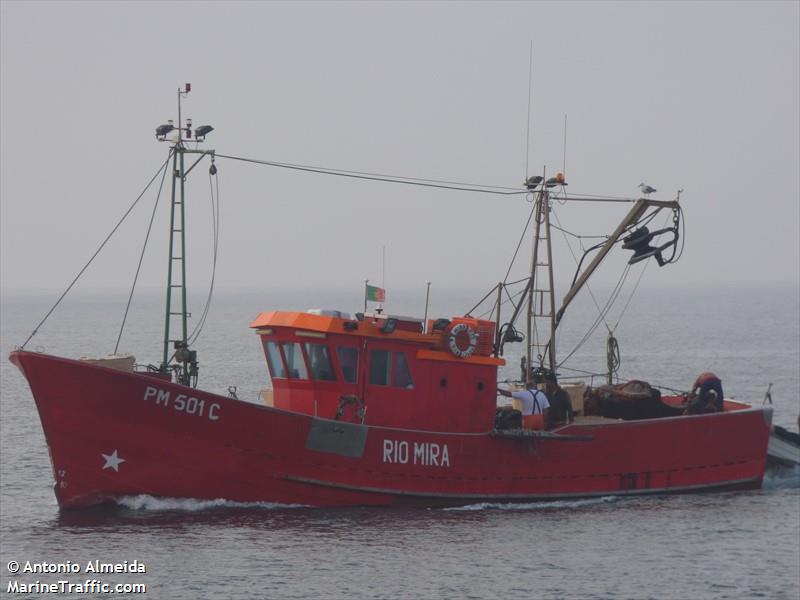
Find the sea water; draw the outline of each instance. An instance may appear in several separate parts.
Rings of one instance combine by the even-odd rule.
[[[87,587],[64,597],[112,597],[96,590],[97,583],[147,586],[142,597],[186,599],[205,598],[796,598],[800,592],[800,472],[793,470],[768,475],[761,490],[677,496],[593,499],[520,504],[482,503],[451,509],[313,509],[300,506],[132,496],[115,506],[59,512],[52,490],[52,474],[46,445],[27,383],[5,358],[15,345],[22,343],[57,296],[3,297],[0,426],[0,595],[34,597],[45,595],[41,587],[61,581]],[[722,377],[726,396],[761,405],[768,384],[773,382],[774,422],[795,431],[800,407],[800,303],[796,286],[770,289],[695,289],[639,292],[615,332],[622,352],[620,375],[680,390],[688,388],[699,371],[712,370]],[[298,292],[218,294],[198,343],[201,388],[225,394],[232,385],[240,399],[253,402],[268,384],[262,349],[247,325],[260,310],[326,308],[354,311],[364,309],[359,295]],[[114,350],[126,297],[122,294],[68,297],[27,347],[73,357],[104,354]],[[163,308],[156,297],[135,301],[119,349],[135,353],[138,362],[159,362]],[[583,302],[571,308],[558,339],[560,355],[567,355],[598,314],[593,304]],[[605,324],[574,354],[569,366],[599,374],[605,369]],[[431,315],[444,317],[465,312],[483,295],[478,289],[433,299]],[[388,312],[422,315],[425,291],[390,294]],[[498,380],[518,378],[521,348],[507,347],[508,364]],[[68,572],[36,572],[31,570],[68,564]],[[92,565],[111,565],[112,572],[96,572]],[[616,325],[616,314],[610,314],[608,328]],[[145,572],[123,570],[143,564]],[[587,383],[603,379],[584,374]]]

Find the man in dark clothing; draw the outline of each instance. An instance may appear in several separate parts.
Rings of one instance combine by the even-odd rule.
[[[687,414],[698,414],[723,411],[723,392],[720,379],[713,372],[704,372],[698,376],[692,387],[692,391],[688,399]]]
[[[555,382],[547,379],[545,387],[545,391],[550,402],[550,408],[548,412],[548,420],[547,427],[550,428],[569,423],[573,420],[573,413],[571,400],[569,394]]]

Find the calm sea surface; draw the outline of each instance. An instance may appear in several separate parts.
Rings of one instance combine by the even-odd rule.
[[[55,298],[3,297],[0,375],[0,597],[40,597],[8,592],[9,583],[99,580],[108,583],[145,583],[145,598],[747,598],[798,598],[800,594],[800,471],[769,475],[761,491],[621,499],[612,498],[515,505],[482,504],[446,510],[344,509],[331,510],[135,497],[109,508],[61,512],[56,506],[46,445],[27,383],[5,357],[28,335]],[[800,407],[800,301],[796,287],[770,289],[639,292],[616,332],[622,352],[621,376],[685,390],[699,372],[711,369],[721,376],[727,396],[760,404],[768,384],[772,381],[776,422],[795,431]],[[259,390],[269,385],[263,355],[247,323],[261,310],[324,307],[359,311],[359,295],[298,293],[217,297],[197,347],[201,363],[200,387],[222,393],[235,384],[241,399],[255,401]],[[69,298],[28,346],[73,357],[113,351],[126,297]],[[158,362],[162,308],[154,297],[135,303],[119,350],[135,352],[139,362]],[[584,301],[567,316],[559,342],[562,356],[572,349],[598,312]],[[606,363],[604,326],[575,355],[569,366],[600,372]],[[9,561],[79,564],[80,574],[9,573]],[[433,299],[433,316],[447,316],[468,310],[482,292]],[[139,561],[147,573],[87,574],[86,563],[98,559],[103,562]],[[422,315],[424,293],[396,294],[389,312]],[[509,365],[499,379],[517,377],[519,350],[508,352]],[[109,597],[74,593],[65,597]]]

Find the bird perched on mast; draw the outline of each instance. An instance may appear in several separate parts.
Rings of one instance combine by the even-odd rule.
[[[656,189],[642,182],[638,186],[641,190],[643,194],[643,195],[648,196],[652,193],[657,191]]]

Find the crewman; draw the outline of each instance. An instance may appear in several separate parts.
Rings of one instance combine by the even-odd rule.
[[[548,412],[550,404],[546,394],[542,391],[538,389],[534,380],[528,380],[526,383],[526,390],[513,392],[500,388],[497,389],[501,395],[519,400],[521,404],[523,421],[526,421],[525,417],[529,417],[533,415],[541,415],[541,425],[533,428],[544,428],[544,424],[548,417]]]
[[[704,372],[699,375],[692,386],[692,390],[688,398],[688,402],[686,414],[698,414],[723,411],[723,392],[720,378],[712,372]]]
[[[570,395],[562,388],[561,388],[553,378],[547,378],[545,382],[545,391],[550,404],[548,412],[546,425],[548,429],[572,422],[574,415]]]

